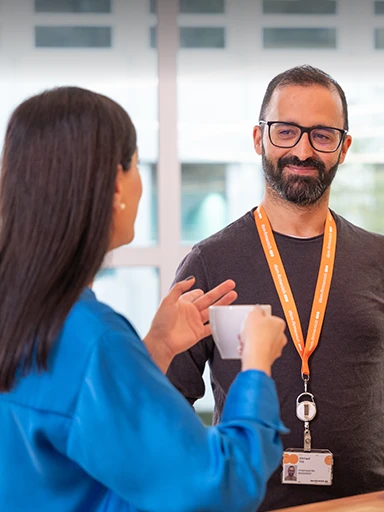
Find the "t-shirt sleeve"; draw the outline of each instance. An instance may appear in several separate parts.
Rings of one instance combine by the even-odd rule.
[[[139,510],[158,512],[182,512],[198,510],[228,512],[254,511],[263,498],[267,480],[280,461],[282,448],[279,433],[284,428],[280,422],[277,398],[273,381],[261,372],[249,371],[238,376],[231,388],[224,414],[226,422],[206,429],[185,400],[173,387],[153,362],[141,341],[128,330],[110,331],[104,335],[95,346],[86,369],[68,437],[67,456],[78,464],[90,475]]]
[[[213,348],[213,341],[211,335],[198,343],[190,349],[176,356],[169,367],[167,372],[167,376],[172,383],[183,395],[188,400],[191,405],[197,400],[203,397],[205,392],[205,384],[202,376],[204,372],[206,362],[210,359]],[[178,282],[192,275],[197,279],[193,288],[201,288],[204,292],[208,291],[211,287],[207,277],[203,258],[198,248],[194,248],[184,259],[180,264],[177,270],[174,282]]]

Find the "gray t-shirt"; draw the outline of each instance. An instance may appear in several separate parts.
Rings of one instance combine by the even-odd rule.
[[[310,359],[311,378],[310,391],[314,394],[318,412],[317,416],[311,423],[312,449],[330,449],[334,455],[334,480],[331,487],[281,485],[281,468],[272,476],[269,482],[265,499],[259,510],[264,511],[380,490],[384,488],[384,237],[358,228],[333,212],[338,230],[335,266],[324,323],[318,347]],[[252,210],[218,233],[196,245],[180,265],[176,277],[177,282],[190,275],[196,276],[196,286],[208,291],[227,278],[235,279],[238,295],[237,304],[271,304],[273,314],[285,318],[258,235]],[[175,358],[168,372],[169,378],[191,403],[205,394],[202,375],[206,361],[210,364],[212,385],[215,399],[214,423],[219,421],[226,395],[235,376],[240,370],[240,362],[236,360],[222,360],[210,336],[191,349]],[[274,233],[296,303],[305,337],[307,332],[320,261],[323,236],[301,239]],[[303,424],[296,416],[296,398],[304,390],[301,375],[301,361],[287,329],[288,343],[281,356],[273,366],[272,376],[275,380],[280,402],[282,419],[291,432],[283,438],[284,448],[301,448],[303,444]]]

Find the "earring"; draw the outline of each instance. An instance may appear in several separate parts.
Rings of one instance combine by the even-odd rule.
[[[115,203],[115,207],[118,208],[118,206],[121,210],[125,210],[126,206],[127,205],[123,202],[124,203],[117,201]]]

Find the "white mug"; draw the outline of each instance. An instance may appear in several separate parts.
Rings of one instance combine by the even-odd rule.
[[[242,305],[209,306],[209,312],[210,322],[213,338],[222,359],[240,359],[241,357],[238,350],[240,339],[239,339],[242,328],[247,315],[256,305],[248,304]],[[271,305],[260,305],[268,315],[272,315],[272,310]]]

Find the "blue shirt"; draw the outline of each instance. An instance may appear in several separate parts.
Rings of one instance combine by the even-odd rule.
[[[214,511],[255,511],[264,494],[267,480],[280,461],[282,449],[279,434],[284,428],[280,421],[278,404],[273,381],[260,371],[247,371],[238,376],[229,393],[222,424],[209,428],[204,427],[188,403],[175,389],[151,359],[147,350],[128,321],[97,300],[93,292],[87,288],[73,307],[50,355],[48,372],[34,371],[18,380],[12,392],[0,394],[0,510],[5,512],[108,512],[148,511],[159,512]]]

